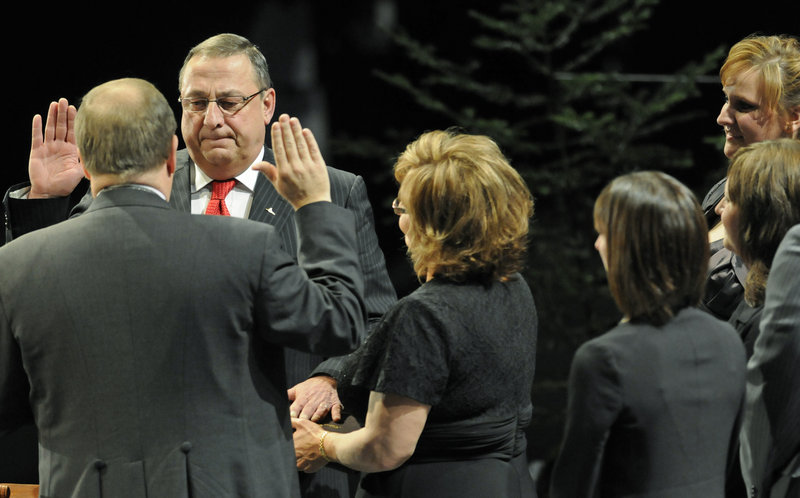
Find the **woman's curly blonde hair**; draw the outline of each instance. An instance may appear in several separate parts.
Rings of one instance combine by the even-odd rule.
[[[394,168],[395,177],[400,184],[398,197],[410,218],[410,226],[406,236],[409,243],[408,251],[418,278],[423,279],[430,274],[454,281],[477,280],[487,283],[493,280],[502,280],[521,270],[526,258],[529,224],[533,211],[533,198],[521,176],[508,162],[495,142],[488,137],[439,130],[425,133],[409,145],[399,157]]]

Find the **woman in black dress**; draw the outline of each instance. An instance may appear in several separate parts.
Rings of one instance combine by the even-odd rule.
[[[708,258],[707,226],[699,204],[690,190],[669,175],[656,172],[636,172],[616,178],[601,193],[595,204],[594,217],[598,237],[595,245],[606,268],[610,290],[624,318],[610,331],[582,345],[575,354],[569,375],[567,417],[563,443],[551,477],[550,498],[605,497],[720,498],[724,495],[727,465],[735,456],[739,416],[744,394],[745,370],[744,347],[731,326],[696,308],[701,297]]]
[[[490,138],[439,131],[426,133],[410,144],[394,166],[400,188],[394,205],[415,272],[423,284],[389,311],[364,345],[350,357],[348,372],[339,380],[340,394],[346,406],[360,416],[364,428],[348,433],[327,433],[324,428],[307,420],[293,419],[298,469],[311,472],[332,461],[363,472],[357,497],[519,497],[536,496],[527,468],[525,430],[533,414],[530,395],[534,373],[537,317],[531,291],[518,272],[525,259],[529,220],[533,212],[532,194]]]

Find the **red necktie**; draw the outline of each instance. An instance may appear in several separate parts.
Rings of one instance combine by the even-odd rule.
[[[235,184],[236,180],[233,179],[229,180],[220,181],[214,180],[212,183],[212,197],[208,204],[205,214],[210,215],[219,215],[230,216],[230,214],[224,200]]]

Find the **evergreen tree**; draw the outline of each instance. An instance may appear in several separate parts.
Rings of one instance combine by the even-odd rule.
[[[406,58],[391,70],[376,71],[377,77],[416,104],[390,117],[393,127],[380,142],[346,139],[347,152],[389,161],[416,135],[431,128],[460,127],[464,132],[491,136],[527,181],[537,203],[532,229],[529,262],[525,275],[536,298],[540,321],[535,398],[537,409],[530,440],[539,458],[549,458],[558,447],[564,404],[564,387],[572,352],[581,342],[608,329],[620,318],[606,288],[605,273],[593,247],[592,207],[595,197],[608,181],[626,171],[650,169],[672,172],[693,167],[692,145],[670,139],[671,131],[702,116],[686,103],[700,95],[699,82],[717,71],[723,56],[721,48],[664,76],[628,73],[620,54],[634,34],[646,29],[658,0],[507,0],[489,9],[469,10],[465,22],[450,32],[471,33],[460,37],[469,45],[457,50],[445,50],[442,45],[398,29],[391,36]]]

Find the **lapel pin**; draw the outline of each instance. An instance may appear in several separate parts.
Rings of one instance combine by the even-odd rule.
[[[269,208],[264,209],[272,215],[275,216],[276,213],[274,211],[272,207],[267,207]]]

